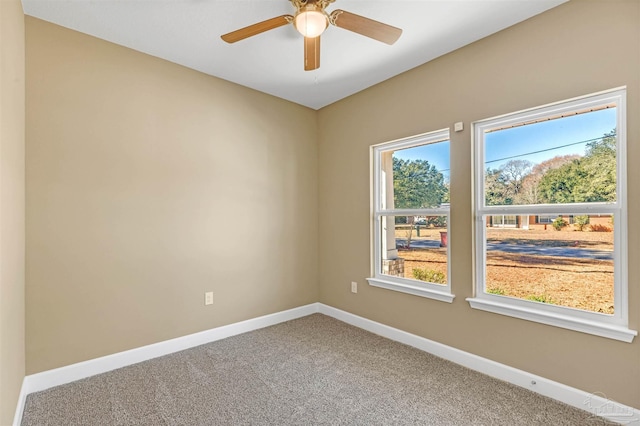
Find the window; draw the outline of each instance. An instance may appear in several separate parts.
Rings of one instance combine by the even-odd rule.
[[[537,223],[546,224],[552,224],[554,220],[559,216],[555,215],[538,215],[537,218]]]
[[[638,332],[628,329],[626,212],[625,89],[618,89],[474,123],[475,180],[474,193],[476,275],[475,297],[468,299],[471,307],[629,342]]]
[[[517,217],[514,215],[495,215],[489,217],[490,226],[497,227],[516,227],[517,223]]]
[[[372,200],[373,210],[372,278],[368,279],[370,285],[449,302],[453,300],[450,283],[449,240],[449,130],[435,132],[373,146],[371,151],[373,168]]]

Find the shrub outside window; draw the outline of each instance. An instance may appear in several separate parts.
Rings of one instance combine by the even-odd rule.
[[[434,132],[373,146],[371,151],[372,159],[372,278],[367,279],[371,285],[452,303],[454,297],[451,293],[449,251],[449,129]]]
[[[625,89],[617,89],[474,123],[475,182],[474,187],[475,240],[475,297],[466,300],[475,308],[630,342],[638,332],[628,329],[627,261]]]

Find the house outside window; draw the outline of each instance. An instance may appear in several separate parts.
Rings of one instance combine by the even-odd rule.
[[[438,131],[376,145],[371,148],[372,168],[372,276],[367,280],[371,285],[452,303],[454,297],[451,293],[449,250],[449,215],[450,211],[449,196],[449,129]]]
[[[624,88],[600,93],[474,123],[474,174],[475,256],[476,264],[474,297],[467,299],[473,308],[534,321],[629,342],[638,334],[628,328],[626,183],[626,92]]]

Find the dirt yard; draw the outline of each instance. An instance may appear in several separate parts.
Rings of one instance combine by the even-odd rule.
[[[613,313],[613,262],[609,260],[599,260],[584,258],[533,255],[509,253],[497,251],[488,251],[487,260],[487,290],[492,293],[609,314]],[[568,247],[607,251],[613,251],[613,232],[583,232],[573,231],[501,229],[490,228],[486,230],[488,241],[519,245],[523,244],[546,247]],[[446,248],[414,248],[410,250],[401,250],[399,254],[405,261],[405,277],[413,279],[412,268],[423,268],[435,270],[447,274]],[[413,234],[414,241],[429,240],[440,241],[439,230],[430,229],[421,232],[420,238]],[[397,238],[405,239],[405,231],[399,229],[396,233]]]

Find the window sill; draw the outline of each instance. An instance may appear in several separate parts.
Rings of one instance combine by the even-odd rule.
[[[522,319],[563,328],[621,341],[631,343],[638,332],[623,326],[587,320],[567,315],[562,315],[555,313],[545,312],[537,309],[515,306],[511,304],[477,298],[466,298],[472,308],[494,313],[510,316]]]
[[[453,294],[447,292],[434,290],[418,286],[414,286],[406,284],[378,278],[367,278],[367,280],[371,286],[373,286],[396,291],[432,299],[441,301],[451,303],[455,297]]]

